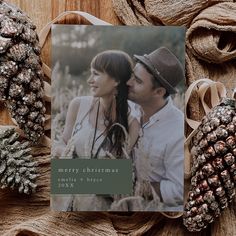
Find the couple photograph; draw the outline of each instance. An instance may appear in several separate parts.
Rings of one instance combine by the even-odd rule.
[[[63,211],[183,211],[184,169],[184,115],[183,111],[184,101],[184,80],[185,29],[181,27],[139,27],[65,26],[58,25],[53,27],[52,36],[53,57],[52,88],[52,115],[53,119],[52,136],[53,143],[52,150],[52,159],[127,159],[132,160],[132,172],[133,180],[132,195],[90,194],[62,195],[52,196],[52,209]]]

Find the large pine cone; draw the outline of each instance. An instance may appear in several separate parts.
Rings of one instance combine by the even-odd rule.
[[[40,59],[40,53],[39,40],[36,31],[36,27],[26,15],[21,10],[14,6],[0,0],[0,100],[6,101],[7,106],[10,111],[12,117],[15,119],[19,126],[25,133],[28,139],[35,143],[37,143],[39,139],[44,133],[44,127],[46,107],[43,100],[44,92],[44,75],[42,69],[42,63]]]
[[[191,150],[191,154],[193,158],[191,185],[191,189],[189,195],[185,208],[183,218],[184,224],[188,229],[190,231],[199,231],[204,228],[216,218],[220,215],[221,211],[228,206],[228,203],[232,201],[232,199],[235,194],[236,172],[236,101],[233,99],[224,98],[218,106],[214,107],[210,113],[202,119],[201,125],[199,127],[196,134],[193,139],[193,146]]]
[[[37,186],[35,183],[37,176],[36,170],[37,162],[33,161],[33,157],[30,153],[32,148],[29,148],[29,142],[18,142],[19,134],[12,128],[7,128],[3,130],[0,128],[0,187],[3,188],[9,187],[13,189],[18,189],[19,193],[30,194],[34,192]]]

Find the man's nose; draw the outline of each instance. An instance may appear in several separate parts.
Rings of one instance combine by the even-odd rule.
[[[133,78],[132,76],[127,82],[126,84],[129,86],[133,85],[132,84]]]

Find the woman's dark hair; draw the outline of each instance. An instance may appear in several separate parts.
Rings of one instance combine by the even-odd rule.
[[[125,140],[125,135],[121,127],[117,126],[111,126],[114,122],[122,125],[128,131],[128,101],[127,103],[128,95],[128,87],[126,83],[130,78],[132,73],[133,65],[132,60],[128,54],[122,51],[116,50],[107,50],[96,55],[93,59],[91,63],[91,67],[98,71],[106,73],[118,83],[117,89],[117,93],[115,97],[116,101],[116,116],[115,121],[112,120],[111,115],[112,107],[112,103],[109,111],[105,114],[105,118],[108,122],[105,125],[107,129],[107,137],[104,141],[102,145],[103,148],[107,148],[111,153],[116,155],[117,158],[122,157],[122,145]]]

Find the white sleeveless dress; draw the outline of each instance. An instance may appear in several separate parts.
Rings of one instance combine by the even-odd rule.
[[[80,98],[80,106],[72,134],[73,134],[74,138],[76,158],[80,158],[91,159],[91,154],[92,145],[95,129],[89,121],[89,112],[92,105],[93,105],[94,97],[85,96]],[[109,210],[114,198],[110,195],[83,194],[77,194],[72,196],[72,198],[67,210],[70,211],[105,211]],[[97,130],[95,139],[97,139],[94,144],[93,151],[94,156],[103,141],[105,137],[102,133],[105,131]],[[105,151],[101,149],[97,158],[103,158],[106,156]],[[128,124],[130,124],[134,118],[130,114],[128,117]]]

